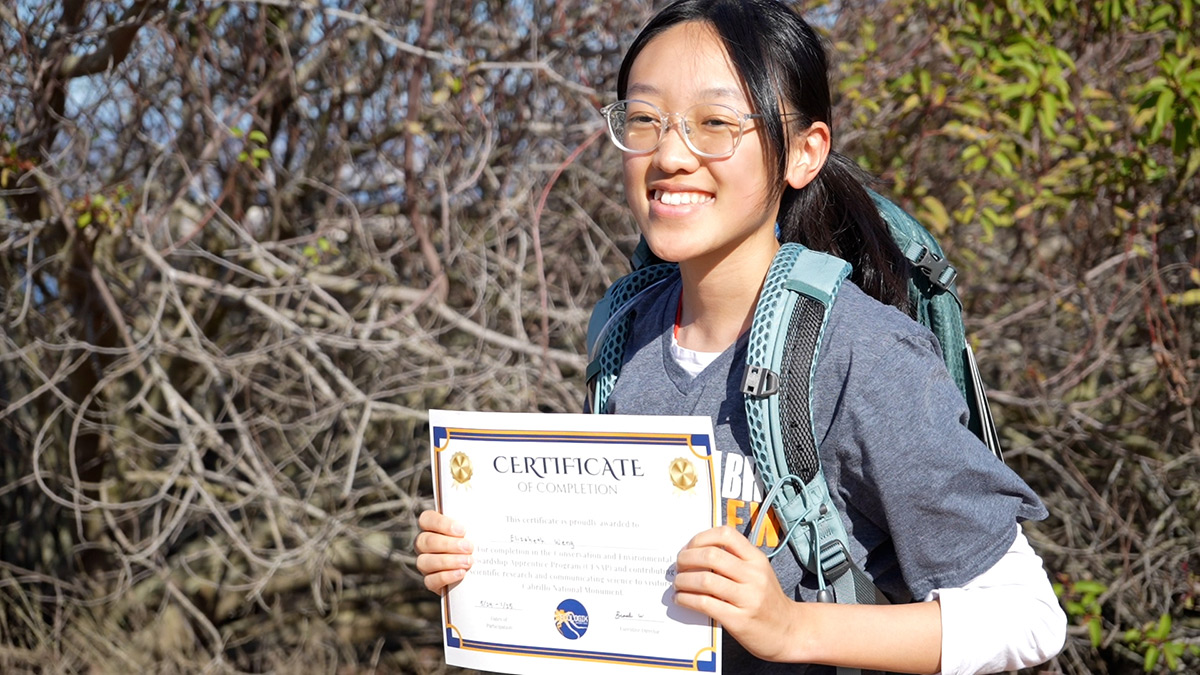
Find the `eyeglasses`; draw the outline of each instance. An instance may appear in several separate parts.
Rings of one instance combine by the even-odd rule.
[[[606,120],[609,135],[613,143],[624,152],[641,154],[652,152],[659,146],[676,118],[681,125],[686,146],[694,153],[705,158],[724,158],[733,154],[742,137],[748,120],[762,117],[761,114],[742,113],[725,104],[705,103],[694,105],[679,113],[665,113],[653,104],[640,100],[621,100],[604,107],[600,111]]]

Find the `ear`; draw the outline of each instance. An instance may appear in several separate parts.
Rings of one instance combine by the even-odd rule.
[[[831,133],[828,125],[823,122],[814,122],[807,129],[793,137],[790,142],[788,167],[785,179],[792,188],[799,189],[807,185],[818,175],[828,156],[831,146]]]

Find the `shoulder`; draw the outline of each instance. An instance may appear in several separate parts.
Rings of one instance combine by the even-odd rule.
[[[831,310],[822,348],[823,358],[832,358],[835,362],[852,358],[860,363],[865,360],[906,357],[894,365],[901,366],[914,359],[922,369],[940,364],[944,367],[939,343],[931,331],[893,306],[882,303],[868,295],[848,279],[841,287]]]

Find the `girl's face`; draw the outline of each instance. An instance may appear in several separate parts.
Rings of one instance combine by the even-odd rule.
[[[713,160],[693,154],[684,142],[681,123],[674,124],[655,151],[646,154],[623,154],[624,185],[628,203],[653,253],[666,261],[698,265],[709,269],[730,258],[771,257],[778,248],[774,228],[780,201],[773,197],[756,121],[750,119],[733,156]],[[737,75],[717,34],[708,24],[693,22],[675,25],[646,44],[631,66],[625,98],[645,100],[667,113],[680,112],[699,103],[722,103],[745,113],[753,112],[741,78]]]

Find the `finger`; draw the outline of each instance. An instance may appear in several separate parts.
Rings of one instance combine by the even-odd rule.
[[[739,570],[746,566],[744,561],[724,548],[716,546],[703,546],[681,550],[677,558],[677,570],[681,573],[685,571],[702,570],[710,570],[718,574],[731,578],[740,578]]]
[[[469,553],[473,552],[473,544],[468,540],[459,536],[449,536],[427,531],[418,534],[414,543],[414,547],[418,554]]]
[[[467,570],[473,565],[473,557],[469,555],[443,554],[426,554],[417,555],[416,565],[419,572],[426,576],[451,570]]]
[[[677,590],[674,595],[674,603],[680,607],[698,612],[723,624],[728,623],[734,615],[736,607],[719,597],[707,594],[688,591]]]
[[[421,530],[452,536],[462,537],[465,533],[463,526],[453,519],[446,516],[437,511],[431,510],[426,510],[419,515],[418,524]]]
[[[716,547],[722,547],[741,558],[747,559],[759,550],[751,544],[748,539],[734,528],[726,525],[704,531],[694,536],[685,548],[697,548],[709,546]]]
[[[439,593],[451,586],[461,581],[465,576],[467,570],[459,569],[448,570],[424,576],[424,582],[427,589],[435,593]]]
[[[733,604],[733,601],[738,593],[739,585],[724,575],[706,570],[692,570],[677,574],[673,583],[677,593],[687,593],[711,596]]]

